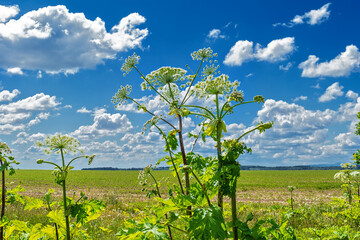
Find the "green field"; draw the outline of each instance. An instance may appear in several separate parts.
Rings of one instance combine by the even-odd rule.
[[[340,197],[342,193],[340,188],[341,183],[334,179],[335,170],[303,170],[299,171],[242,171],[238,184],[238,190],[237,194],[240,219],[244,219],[251,212],[257,217],[271,216],[276,219],[281,219],[281,212],[288,207],[289,193],[286,186],[292,185],[298,188],[294,191],[295,207],[307,209],[310,219],[299,219],[298,224],[302,227],[315,227],[317,223],[324,225],[329,219],[324,217],[322,212],[332,208],[329,204],[334,197]],[[100,218],[88,224],[86,228],[89,234],[98,239],[116,239],[113,234],[120,230],[125,219],[138,217],[139,211],[135,209],[143,210],[154,202],[148,200],[138,182],[138,171],[71,171],[68,180],[68,192],[70,196],[75,192],[83,191],[88,197],[103,200],[107,206]],[[18,170],[15,175],[7,177],[9,189],[19,185],[23,186],[26,190],[23,194],[29,196],[40,198],[51,188],[55,189],[54,197],[60,200],[61,188],[55,184],[50,170]],[[42,217],[47,213],[43,210],[24,212],[21,207],[16,205],[9,208],[8,216],[33,223],[40,222],[46,224],[47,219]],[[163,195],[167,196],[166,183],[171,183],[167,178],[172,179],[170,171],[153,171],[158,179],[162,179],[163,183],[161,190]],[[99,226],[107,227],[112,232],[106,233],[99,230]]]

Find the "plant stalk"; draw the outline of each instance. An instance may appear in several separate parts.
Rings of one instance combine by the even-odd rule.
[[[69,217],[67,211],[67,205],[66,188],[66,181],[67,180],[63,179],[62,184],[63,196],[63,200],[64,214],[66,226],[66,240],[70,240],[71,239],[70,232],[70,228]],[[62,172],[63,170],[63,174],[66,174],[66,168],[65,170],[66,164],[65,166],[65,161],[63,153],[63,149],[59,149],[61,150],[61,154],[63,166]]]
[[[5,207],[6,197],[5,180],[5,169],[3,169],[2,174],[2,194],[1,198],[2,202],[1,209],[1,220],[2,220],[5,213]],[[1,227],[0,230],[0,240],[3,240],[4,227]],[[0,158],[0,162],[1,166],[3,166],[3,162]]]
[[[179,138],[179,142],[184,165],[187,165],[186,156],[183,139],[182,132],[182,118],[179,114],[179,130],[178,134]],[[186,195],[189,195],[190,183],[189,174],[186,170],[184,174],[185,179]],[[190,217],[191,215],[191,206],[188,206],[187,209],[188,209],[187,213]]]

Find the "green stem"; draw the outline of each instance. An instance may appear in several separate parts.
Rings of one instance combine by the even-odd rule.
[[[176,130],[176,127],[174,126],[169,122],[163,118],[159,117],[159,119],[160,119],[166,123],[174,129]],[[135,100],[129,97],[127,98],[129,99],[139,106],[140,108],[141,104],[139,103]],[[155,114],[149,111],[145,108],[145,111],[151,115],[153,116],[157,116]]]
[[[66,240],[70,240],[71,239],[70,234],[70,227],[67,205],[66,188],[66,175],[64,175],[64,178],[62,184],[63,196],[63,200],[64,214],[66,226]],[[60,149],[61,153],[63,167],[62,174],[66,174],[64,154],[63,153],[63,149]]]
[[[193,79],[192,80],[184,97],[183,100],[180,105],[181,106],[189,99],[191,95],[187,98],[186,98],[189,93],[193,83],[197,76],[202,65],[204,61],[204,59],[202,59],[202,60]]]
[[[179,183],[181,190],[182,194],[184,194],[183,186],[181,180],[176,166],[173,159],[171,149],[165,134],[155,123],[155,126],[160,132],[162,134],[168,149],[169,149],[169,155],[173,166]]]
[[[5,180],[5,169],[3,169],[2,174],[2,193],[1,198],[2,202],[1,209],[1,220],[3,219],[5,212],[6,195]],[[3,240],[4,238],[3,233],[4,235],[4,227],[1,227],[0,230],[0,240]],[[3,166],[3,162],[0,158],[0,162],[1,166]]]
[[[67,164],[65,169],[69,169],[68,168],[73,161],[80,158],[86,158],[86,155],[82,155],[84,156],[79,156],[74,158]]]
[[[206,111],[207,112],[215,119],[216,117],[210,110],[206,108],[201,106],[191,105],[183,105],[184,107],[188,107],[199,108]]]
[[[186,155],[183,141],[182,130],[182,118],[179,114],[178,118],[179,120],[179,129],[178,133],[180,148],[183,160],[183,164],[187,166]],[[184,174],[185,179],[186,195],[189,195],[190,183],[189,173],[186,170]],[[188,209],[187,213],[190,217],[191,215],[191,206],[188,206],[187,210]]]
[[[216,136],[217,143],[217,147],[218,165],[218,172],[222,173],[221,172],[222,166],[223,166],[221,148],[221,135],[220,120],[219,103],[218,94],[216,94],[216,99],[217,121],[218,119],[217,128],[217,138]],[[221,187],[223,183],[221,179],[220,181],[218,193],[218,205],[223,211],[223,194],[221,188]]]
[[[243,102],[236,104],[228,109],[229,110],[225,110],[227,111],[221,115],[221,119],[222,118],[230,111],[237,106],[245,104],[257,102],[258,101],[249,101],[247,102]],[[224,108],[225,103],[223,106]],[[220,111],[223,112],[223,111],[224,110]]]
[[[154,180],[157,191],[159,197],[162,198],[160,193],[160,189],[159,189],[157,180],[155,178],[150,171],[149,174],[152,178]],[[172,237],[172,232],[170,226],[166,226],[168,227],[168,231],[170,240],[174,239]],[[165,213],[165,218],[168,219],[167,213],[166,215]]]
[[[231,197],[231,202],[232,218],[233,230],[234,240],[238,240],[238,227],[236,226],[237,220],[237,214],[236,197],[236,184],[237,178],[234,183],[232,196]]]
[[[191,171],[196,180],[202,188],[205,196],[207,200],[209,207],[211,206],[211,203],[207,193],[206,185],[205,187],[204,183],[203,185],[200,180],[192,169],[191,170]]]
[[[138,69],[135,65],[134,68],[141,76],[157,94],[161,97],[169,104],[171,103],[161,94],[161,93],[157,91],[155,87],[152,86],[152,85],[146,78]]]

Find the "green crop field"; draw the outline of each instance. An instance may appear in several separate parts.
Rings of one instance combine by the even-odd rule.
[[[251,211],[255,218],[267,216],[277,219],[281,219],[283,213],[289,206],[288,200],[290,195],[287,186],[296,186],[294,193],[295,206],[303,211],[304,215],[312,216],[307,219],[300,217],[295,220],[299,227],[315,227],[315,224],[324,224],[329,220],[322,212],[331,208],[331,202],[333,198],[342,196],[339,181],[334,180],[334,174],[338,171],[330,170],[302,170],[300,171],[242,171],[238,183],[238,210],[240,219],[245,219]],[[68,184],[68,195],[71,196],[75,192],[83,191],[88,197],[103,200],[106,205],[106,209],[102,214],[100,218],[86,225],[87,232],[96,239],[116,239],[114,233],[118,232],[122,227],[125,219],[139,217],[144,209],[154,202],[146,198],[138,179],[138,171],[71,171]],[[8,177],[8,188],[10,189],[18,185],[24,187],[26,191],[20,194],[40,198],[51,188],[55,188],[54,197],[60,200],[61,192],[60,186],[56,184],[50,170],[18,170],[15,175]],[[47,212],[43,210],[23,211],[20,206],[15,205],[8,209],[9,218],[14,217],[34,224],[38,222],[45,224],[49,221],[42,217]],[[172,179],[170,171],[153,171],[157,179],[162,179],[163,183],[161,190],[163,195],[166,196],[167,183],[171,184],[167,178]],[[109,232],[100,231],[98,226],[108,228]],[[227,198],[225,204],[229,204]]]

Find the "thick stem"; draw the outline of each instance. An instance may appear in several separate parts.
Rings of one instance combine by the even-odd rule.
[[[5,180],[5,168],[2,172],[2,194],[1,198],[2,202],[1,209],[1,220],[2,220],[5,213],[5,207],[6,197]],[[1,240],[5,239],[3,237],[4,227],[1,227],[0,230],[0,240]],[[3,161],[1,159],[0,162],[1,166],[3,165]]]
[[[234,240],[238,240],[238,227],[236,226],[237,220],[237,214],[236,197],[236,180],[233,187],[234,188],[233,191],[231,198],[232,217],[233,230]]]
[[[179,142],[184,165],[187,165],[186,156],[183,139],[182,132],[182,118],[179,114],[179,130],[178,134],[179,138]],[[190,183],[189,174],[186,170],[184,174],[185,179],[186,195],[189,195]],[[191,206],[188,206],[187,210],[188,209],[187,213],[190,217],[191,215]]]
[[[221,134],[220,121],[219,102],[218,96],[216,93],[216,101],[217,119],[218,120],[217,127],[217,138],[216,136],[217,143],[217,147],[218,165],[218,170],[221,174],[222,165],[223,166],[221,150]],[[223,194],[221,189],[222,181],[221,179],[220,181],[218,193],[218,205],[223,211]]]
[[[63,190],[63,200],[64,214],[66,226],[66,240],[70,240],[71,239],[70,234],[70,228],[69,217],[67,211],[68,213],[67,208],[67,202],[66,198],[67,200],[66,193],[66,181],[64,180],[62,184]]]
[[[154,180],[157,191],[159,197],[162,198],[161,195],[157,180],[155,178],[152,174],[151,171],[149,174],[152,178]],[[170,227],[168,224],[167,229],[168,227],[168,232],[170,240],[174,239],[172,237],[172,232]],[[165,213],[165,218],[168,219],[167,213],[166,215]]]
[[[65,177],[66,179],[66,171],[68,170],[64,168],[66,168],[64,156],[63,151],[63,149],[60,149],[62,160],[63,167],[62,172],[63,170],[62,174],[65,174],[64,177],[62,184],[63,195],[63,199],[64,215],[66,226],[66,240],[70,240],[71,239],[70,234],[70,226],[68,213],[67,209],[67,205],[66,188],[66,182]]]

